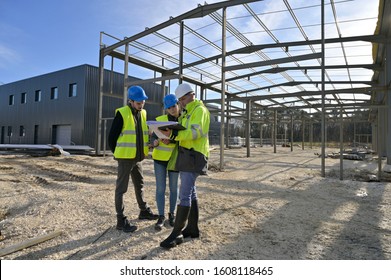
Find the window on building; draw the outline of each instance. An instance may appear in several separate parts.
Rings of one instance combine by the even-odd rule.
[[[9,98],[9,105],[14,105],[14,95],[10,95]]]
[[[58,99],[58,88],[56,87],[52,87],[51,90],[51,99]]]
[[[21,104],[25,104],[27,101],[27,93],[22,93],[21,96]]]
[[[75,83],[73,83],[69,85],[69,97],[76,97],[77,95],[77,84]]]
[[[35,102],[40,102],[41,100],[41,90],[36,90],[35,93]]]
[[[25,135],[25,130],[24,126],[20,126],[20,131],[19,135],[20,137],[24,137]]]
[[[10,137],[12,136],[12,126],[8,126],[8,131],[7,136]]]

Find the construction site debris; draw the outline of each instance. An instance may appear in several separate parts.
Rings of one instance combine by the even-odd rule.
[[[31,156],[39,157],[52,156],[58,156],[62,155],[64,156],[68,156],[72,154],[91,154],[95,152],[93,148],[83,145],[67,145],[49,144],[45,145],[37,144],[0,144],[0,154],[27,154]]]
[[[15,252],[35,245],[46,241],[61,235],[62,231],[55,231],[55,232],[29,239],[18,244],[12,245],[8,247],[4,248],[0,250],[0,257],[10,254]]]

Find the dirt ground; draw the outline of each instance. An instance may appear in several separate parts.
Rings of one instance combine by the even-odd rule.
[[[212,260],[261,259],[277,260],[324,259],[391,260],[391,184],[387,173],[384,181],[368,180],[370,174],[377,174],[377,161],[369,160],[360,161],[344,160],[344,180],[339,180],[339,159],[326,158],[326,177],[321,177],[319,150],[295,148],[292,153],[289,148],[278,147],[276,154],[271,147],[251,148],[251,157],[246,157],[246,148],[225,150],[225,171],[216,171],[220,159],[219,148],[211,151],[209,175],[199,177],[197,186],[200,208],[200,222],[201,238],[191,239],[171,250],[161,249],[158,244],[172,231],[169,226],[157,233],[154,228],[154,221],[137,221],[138,211],[132,185],[125,196],[126,214],[139,227],[136,232],[129,234],[115,229],[114,188],[116,177],[116,161],[111,157],[93,157],[85,155],[35,157],[24,154],[0,154],[0,228],[1,232],[0,251],[27,241],[56,232],[62,232],[59,236],[24,249],[4,255],[0,259],[55,260],[79,259],[108,260],[114,259],[127,260],[139,259],[156,260],[192,259]],[[155,188],[152,159],[147,159],[143,162],[146,187],[146,199],[156,213]]]

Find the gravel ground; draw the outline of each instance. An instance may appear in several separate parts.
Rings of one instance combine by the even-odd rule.
[[[158,244],[172,231],[169,226],[157,233],[154,228],[154,221],[137,221],[138,211],[132,187],[125,196],[126,214],[139,228],[136,232],[129,234],[115,229],[114,188],[116,176],[116,161],[111,157],[93,157],[85,155],[35,157],[24,154],[0,154],[0,233],[0,252],[34,238],[58,232],[60,235],[30,247],[2,256],[3,260],[17,259],[28,260],[116,260],[175,260],[179,259],[218,260],[256,259],[287,260],[316,259],[391,260],[391,186],[389,173],[383,182],[368,181],[369,174],[376,174],[377,162],[344,160],[344,180],[339,180],[339,159],[326,158],[326,178],[320,177],[320,159],[316,154],[320,151],[313,149],[290,151],[290,148],[279,148],[275,154],[271,147],[251,148],[251,157],[246,157],[246,148],[225,150],[225,171],[218,171],[219,149],[211,150],[209,174],[199,178],[197,187],[199,197],[201,238],[189,239],[185,243],[170,250],[161,249]],[[145,196],[152,209],[156,212],[155,189],[152,159],[147,159],[143,162],[146,185]]]

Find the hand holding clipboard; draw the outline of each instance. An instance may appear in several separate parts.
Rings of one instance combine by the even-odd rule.
[[[173,130],[182,130],[186,129],[186,128],[177,122],[169,121],[165,122],[155,121],[147,121],[147,124],[152,132],[154,132],[159,138],[164,139],[169,139],[170,134],[168,132],[172,133],[169,130],[175,129]]]

